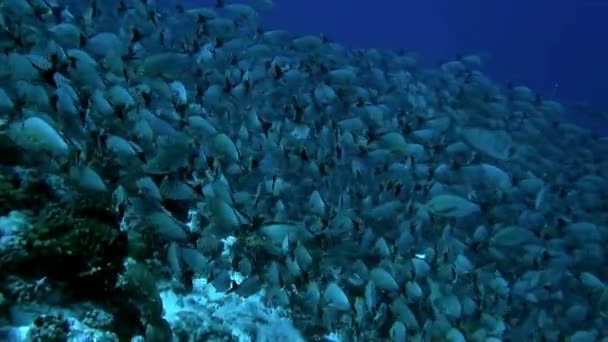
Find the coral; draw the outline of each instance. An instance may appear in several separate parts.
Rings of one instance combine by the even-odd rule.
[[[163,314],[163,305],[156,283],[156,279],[152,272],[146,266],[130,258],[126,264],[125,271],[121,276],[118,283],[118,287],[123,291],[131,306],[137,309],[141,322],[145,327],[146,341],[164,341],[170,338],[171,334],[171,328],[162,316]]]
[[[261,342],[284,341],[291,341],[293,342],[304,341],[304,340],[300,332],[289,321],[276,319],[263,325],[259,325],[256,330],[256,336],[255,340]]]
[[[222,326],[221,323],[215,322],[209,319],[206,315],[202,315],[197,312],[185,310],[177,313],[173,328],[173,332],[178,342],[179,341],[190,341],[194,342],[215,341],[239,341],[233,334],[229,326]]]
[[[135,301],[135,305],[139,308],[142,318],[148,323],[154,323],[161,319],[163,310],[162,303],[156,284],[156,280],[153,274],[144,265],[131,260],[125,264],[127,265],[125,271],[122,275],[118,284],[121,289],[131,294],[130,298]]]
[[[29,253],[27,259],[20,262],[19,269],[23,273],[34,277],[45,276],[53,280],[68,283],[73,290],[74,295],[84,296],[89,299],[100,299],[113,290],[117,279],[122,270],[123,260],[127,254],[127,242],[126,235],[118,230],[116,216],[112,211],[109,200],[84,198],[74,204],[49,203],[32,221],[31,228],[27,230],[22,237],[23,248]]]
[[[2,167],[0,170],[0,213],[1,216],[7,215],[11,210],[26,210],[35,214],[38,212],[50,201],[56,201],[52,188],[45,179],[33,175],[25,177],[10,169]]]
[[[126,234],[121,232],[118,227],[118,217],[112,208],[110,195],[93,198],[79,195],[78,202],[67,198],[60,198],[49,180],[49,176],[43,177],[35,172],[13,168],[0,174],[0,214],[11,213],[7,219],[0,220],[3,244],[0,250],[0,260],[3,270],[3,277],[9,274],[13,274],[36,280],[47,279],[68,286],[68,295],[99,301],[105,301],[108,293],[113,291],[118,275],[122,272],[123,260],[128,253]],[[20,224],[16,227],[15,212],[19,212]]]
[[[32,327],[29,329],[28,340],[34,342],[61,342],[68,341],[68,335],[70,328],[68,320],[60,316],[50,315],[42,315],[35,319]]]
[[[270,308],[264,305],[262,294],[257,294],[244,298],[233,293],[229,294],[217,292],[214,287],[203,278],[195,278],[193,291],[185,295],[175,293],[171,287],[161,288],[161,296],[165,313],[164,317],[171,325],[178,341],[248,341],[252,340],[269,341],[290,341],[295,342],[304,341],[299,332],[287,318],[286,313],[279,309]]]
[[[52,288],[61,289],[63,303],[85,301],[93,302],[115,319],[105,322],[103,329],[112,329],[121,339],[146,332],[141,322],[143,313],[133,307],[132,303],[141,300],[142,294],[135,291],[126,291],[116,286],[119,277],[123,272],[125,259],[129,253],[127,232],[120,231],[120,215],[114,209],[111,194],[97,194],[93,197],[74,191],[59,176],[49,175],[42,176],[36,171],[14,168],[3,168],[0,178],[0,214],[12,213],[10,217],[0,221],[3,226],[1,230],[0,263],[3,271],[0,277],[7,282],[10,275],[23,278],[25,282],[35,284],[42,282],[49,284]],[[43,292],[26,290],[17,292],[8,299],[9,304],[27,302],[28,297],[35,302],[41,299],[30,295]],[[24,217],[23,224],[8,226],[13,220],[15,211]],[[100,316],[88,317],[97,321]]]
[[[115,324],[113,315],[106,311],[99,308],[93,308],[85,313],[83,318],[82,323],[90,327],[98,329],[109,329]]]
[[[70,329],[69,333],[68,340],[72,342],[87,342],[91,341],[104,342],[117,342],[121,339],[114,333],[100,329],[88,326],[88,325],[74,318],[69,318],[68,321],[70,325]]]
[[[17,211],[11,211],[8,216],[0,216],[0,267],[3,269],[10,269],[10,265],[15,263],[15,261],[20,260],[27,257],[27,253],[22,247],[21,232],[25,229],[29,229],[29,224],[26,215]],[[4,278],[8,274],[1,274],[0,278]]]
[[[92,328],[72,317],[65,317],[60,314],[44,314],[37,317],[29,328],[27,335],[27,341],[36,342],[62,342],[66,341],[83,342],[88,341],[111,342],[118,342],[119,338],[113,333],[107,331],[99,330]]]

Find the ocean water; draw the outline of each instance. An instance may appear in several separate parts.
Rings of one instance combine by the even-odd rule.
[[[604,43],[608,28],[604,21],[608,10],[608,0],[557,0],[553,1],[505,0],[488,1],[484,0],[453,1],[449,0],[388,0],[377,3],[363,0],[337,0],[331,1],[315,0],[301,1],[275,0],[272,7],[260,12],[267,28],[279,28],[302,34],[324,34],[333,40],[350,47],[401,49],[418,53],[422,64],[432,64],[451,59],[461,54],[478,53],[484,57],[484,71],[499,81],[526,85],[544,96],[553,98],[569,106],[568,116],[574,122],[594,129],[604,135],[608,135],[608,121],[589,117],[577,110],[575,104],[584,103],[597,110],[608,111],[607,81],[608,77],[608,45]],[[187,0],[189,5],[212,4],[209,0]],[[162,3],[175,0],[156,0]]]

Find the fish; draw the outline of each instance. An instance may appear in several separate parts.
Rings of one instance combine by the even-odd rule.
[[[185,316],[227,322],[252,335],[271,321],[265,313],[290,318],[301,334],[315,341],[338,335],[352,341],[501,340],[592,340],[608,334],[602,323],[608,313],[606,260],[608,175],[606,139],[565,120],[566,106],[523,84],[501,84],[482,71],[485,54],[464,54],[430,66],[413,52],[375,48],[355,49],[322,35],[296,33],[262,26],[271,1],[168,5],[149,1],[88,1],[10,0],[0,3],[0,145],[2,174],[35,172],[61,186],[62,200],[77,209],[85,196],[102,199],[113,196],[122,221],[115,227],[128,235],[128,248],[154,266],[153,309],[140,297],[127,298],[144,322],[147,333],[181,329]],[[165,285],[170,281],[183,287],[179,293]],[[201,338],[192,331],[183,332],[186,339]],[[584,107],[585,113],[603,113]]]

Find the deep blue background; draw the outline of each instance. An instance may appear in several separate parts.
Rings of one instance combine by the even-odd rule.
[[[403,49],[419,53],[424,64],[435,63],[455,57],[460,54],[478,53],[484,56],[484,70],[498,81],[512,81],[523,84],[548,97],[555,95],[556,99],[567,105],[579,102],[585,102],[600,110],[608,112],[608,0],[375,0],[275,0],[272,8],[260,11],[265,28],[280,28],[299,34],[325,34],[333,40],[351,47],[371,47]],[[592,127],[608,135],[608,124],[605,120],[589,119],[571,109],[568,116],[577,122]],[[209,4],[210,1],[187,0],[192,4]]]

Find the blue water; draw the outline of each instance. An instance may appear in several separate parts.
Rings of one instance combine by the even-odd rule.
[[[374,47],[409,50],[419,53],[424,63],[435,63],[468,53],[478,53],[485,57],[485,71],[501,82],[511,81],[527,85],[544,96],[554,98],[567,105],[584,102],[599,110],[608,111],[608,88],[606,84],[608,77],[608,25],[605,21],[608,14],[608,0],[419,0],[386,0],[377,2],[366,0],[275,0],[273,8],[261,12],[265,28],[279,28],[302,34],[325,34],[333,40],[351,47]],[[576,122],[608,134],[608,123],[604,120],[594,120],[585,117],[570,107],[569,117]],[[212,1],[189,0],[190,3],[208,4]]]

